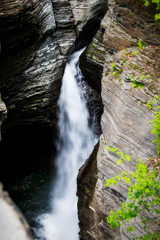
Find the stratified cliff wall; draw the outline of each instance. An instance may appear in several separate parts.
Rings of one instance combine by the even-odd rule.
[[[67,52],[75,40],[74,20],[71,8],[68,1],[54,1],[46,0],[42,2],[36,0],[32,1],[28,0],[22,2],[18,0],[14,1],[5,0],[0,2],[0,19],[1,27],[0,31],[1,51],[1,66],[0,70],[1,78],[1,85],[0,89],[2,98],[6,105],[8,110],[8,124],[15,124],[15,125],[27,123],[42,122],[47,122],[54,125],[56,121],[56,103],[59,93],[64,66],[66,58]]]
[[[79,212],[80,226],[80,235],[83,240],[132,239],[134,237],[143,235],[145,231],[140,224],[139,220],[135,221],[134,225],[136,229],[133,233],[127,233],[126,229],[123,225],[121,229],[111,230],[105,219],[111,210],[117,210],[121,205],[122,201],[127,200],[127,187],[123,182],[117,186],[105,187],[105,181],[109,178],[115,176],[124,170],[129,171],[133,170],[136,162],[134,160],[140,158],[145,161],[148,158],[156,155],[156,148],[152,141],[154,137],[151,131],[151,125],[146,122],[153,119],[153,111],[146,106],[147,101],[154,98],[160,91],[159,72],[160,74],[160,30],[159,26],[154,24],[155,7],[153,4],[150,8],[146,8],[141,1],[123,0],[114,1],[109,0],[108,5],[109,9],[103,20],[99,31],[93,41],[87,49],[85,54],[82,59],[81,63],[83,74],[89,77],[90,84],[94,87],[98,85],[101,90],[102,99],[104,107],[104,111],[101,120],[102,132],[99,149],[95,157],[90,166],[87,163],[87,173],[80,175],[78,179]],[[109,153],[105,148],[106,144],[115,147],[126,154],[130,154],[133,160],[119,166],[116,163],[118,159],[116,155]],[[153,213],[149,227],[146,231],[153,231],[158,230],[158,225],[156,225],[156,218]],[[144,46],[141,51],[136,44],[140,38]],[[133,86],[133,77],[143,87]],[[96,172],[93,169],[93,164],[98,166]]]
[[[74,20],[71,7],[69,1],[43,0],[45,1],[33,0],[26,0],[22,1],[18,0],[13,1],[9,0],[2,0],[0,3],[0,88],[1,95],[0,100],[0,127],[2,123],[2,142],[0,146],[1,169],[0,170],[0,181],[4,180],[4,186],[6,190],[7,181],[12,181],[27,168],[27,164],[33,167],[34,163],[31,163],[29,158],[25,161],[23,156],[20,161],[18,156],[22,156],[36,148],[41,144],[40,150],[44,148],[43,144],[47,146],[48,152],[53,150],[53,139],[51,126],[55,127],[57,119],[57,101],[60,91],[61,81],[68,52],[74,42],[76,37]],[[3,197],[4,193],[0,194],[1,201],[0,206],[1,216],[0,221],[1,237],[8,240],[12,238],[19,240],[22,239],[30,239],[26,232],[25,224],[21,220],[23,217],[18,213],[16,208],[13,209],[8,202],[9,197]],[[42,142],[37,140],[42,137]]]
[[[34,172],[34,166],[39,165],[43,159],[43,155],[48,156],[52,153],[54,147],[53,140],[56,136],[57,110],[57,101],[59,96],[62,77],[66,60],[72,46],[83,27],[88,23],[87,27],[74,46],[73,51],[82,47],[89,43],[99,27],[100,21],[106,10],[106,0],[100,1],[94,0],[83,1],[67,0],[26,0],[22,1],[18,0],[2,0],[0,3],[0,63],[0,127],[2,123],[2,143],[0,143],[0,154],[3,165],[0,170],[0,181],[4,181],[5,188],[9,181],[14,182],[18,175],[25,174],[25,170],[29,165]],[[88,102],[91,109],[94,105],[93,102],[101,106],[101,101],[99,95],[88,88],[89,95],[92,100]],[[42,155],[42,159],[31,161],[29,156],[33,154],[32,150],[37,151]],[[0,229],[3,224],[2,218],[0,220]],[[92,110],[100,112],[98,107]],[[49,160],[46,156],[45,162]],[[1,140],[1,130],[0,132],[0,142]],[[102,113],[98,113],[99,117]]]

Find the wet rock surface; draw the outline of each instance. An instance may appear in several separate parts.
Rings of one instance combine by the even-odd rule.
[[[97,156],[97,176],[96,181],[90,182],[90,187],[92,191],[90,198],[95,203],[94,208],[94,218],[90,219],[90,217],[80,218],[80,227],[85,225],[85,230],[81,227],[80,235],[84,240],[93,239],[97,240],[108,239],[120,240],[129,239],[142,235],[146,232],[141,228],[139,218],[135,224],[135,231],[131,234],[127,232],[125,226],[120,229],[111,230],[105,219],[111,210],[116,210],[120,207],[122,202],[127,200],[127,186],[123,183],[118,184],[118,186],[105,187],[105,181],[110,178],[117,175],[123,170],[130,171],[134,169],[136,163],[134,160],[140,158],[145,161],[149,158],[156,155],[156,148],[152,141],[154,137],[151,131],[152,126],[146,122],[153,120],[153,112],[155,105],[152,110],[147,107],[148,100],[152,99],[159,94],[160,88],[159,78],[160,66],[160,54],[159,50],[160,40],[160,31],[159,26],[153,25],[155,11],[152,4],[150,9],[145,7],[140,1],[128,1],[108,1],[109,9],[102,22],[101,27],[101,37],[98,41],[98,33],[91,44],[86,50],[86,54],[83,55],[82,70],[84,69],[85,74],[97,76],[97,69],[100,69],[99,73],[102,74],[102,82],[98,83],[101,88],[102,99],[104,107],[104,111],[101,119],[102,133],[100,140],[100,145]],[[114,154],[110,154],[105,148],[106,144],[115,147],[126,154],[131,154],[132,161],[119,166],[116,163],[118,159]],[[85,203],[80,199],[79,209],[83,209],[80,215],[87,215],[90,208],[90,203]],[[150,214],[151,220],[149,231],[153,232],[159,229],[157,224],[155,225],[156,220],[155,216]],[[88,182],[90,175],[89,171],[80,181],[80,189],[82,183]],[[143,44],[143,49],[140,50],[137,44],[139,38]],[[99,77],[94,78],[92,85],[97,86],[96,80],[100,81]],[[89,190],[84,193],[83,199],[87,198]],[[99,45],[104,53],[99,54]],[[87,229],[92,229],[89,234]]]

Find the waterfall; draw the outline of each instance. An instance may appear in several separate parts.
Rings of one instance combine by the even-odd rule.
[[[39,216],[39,221],[42,226],[37,235],[42,237],[39,239],[52,240],[78,240],[78,221],[77,208],[76,185],[76,180],[79,169],[84,162],[88,157],[92,150],[96,140],[88,124],[89,116],[85,102],[84,91],[79,87],[81,79],[81,73],[77,65],[80,55],[84,49],[74,53],[70,58],[70,61],[67,63],[62,81],[61,91],[58,103],[59,107],[59,115],[58,126],[59,130],[58,153],[56,160],[57,175],[54,184],[51,200],[50,202],[51,206],[51,212]]]

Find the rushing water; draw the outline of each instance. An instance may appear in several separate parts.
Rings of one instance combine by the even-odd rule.
[[[70,61],[67,63],[62,81],[61,91],[59,101],[59,117],[58,126],[59,130],[58,153],[56,160],[57,175],[56,178],[51,196],[50,205],[51,210],[47,213],[41,215],[37,218],[42,227],[36,234],[40,239],[53,240],[78,240],[78,223],[77,208],[76,185],[76,178],[80,167],[84,162],[92,151],[95,139],[91,130],[88,124],[89,120],[89,116],[85,101],[84,92],[79,87],[81,79],[81,75],[77,66],[80,54],[83,50],[74,53],[70,58]]]

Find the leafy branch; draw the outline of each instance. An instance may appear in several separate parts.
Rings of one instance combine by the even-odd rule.
[[[157,179],[158,172],[157,172],[156,168],[151,171],[149,171],[146,164],[140,159],[137,160],[138,164],[136,166],[135,171],[129,172],[124,171],[115,177],[110,178],[106,182],[106,187],[108,187],[112,184],[116,185],[120,181],[125,181],[126,184],[131,186],[128,189],[128,198],[129,202],[122,202],[122,207],[115,212],[111,210],[108,217],[107,216],[107,221],[110,225],[112,230],[115,227],[120,227],[122,223],[125,223],[132,219],[137,217],[144,209],[149,213],[154,205],[154,212],[159,215],[160,211],[156,206],[160,204],[160,198],[159,194],[160,186],[159,182]],[[111,152],[115,152],[117,156],[120,155],[120,159],[118,160],[117,164],[123,163],[125,160],[130,161],[131,157],[129,155],[125,155],[116,148],[111,148],[108,146],[105,147]],[[139,239],[153,239],[152,237],[153,235],[157,237],[156,239],[160,239],[158,233],[151,234],[147,234]],[[141,221],[144,226],[144,230],[146,228],[146,224],[149,220],[149,218],[141,217]],[[128,226],[127,231],[129,232],[135,230],[135,228],[131,226]],[[134,184],[130,183],[134,180]],[[145,237],[150,235],[150,238]]]

